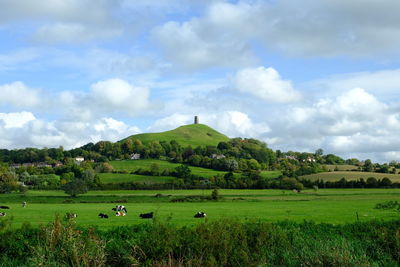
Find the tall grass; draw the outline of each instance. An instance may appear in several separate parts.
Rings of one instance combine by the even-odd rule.
[[[58,217],[53,223],[39,229],[27,227],[17,230],[5,230],[0,233],[0,251],[2,251],[2,264],[6,266],[175,266],[400,266],[400,220],[388,222],[376,221],[341,225],[317,224],[310,222],[296,223],[288,221],[273,223],[254,221],[243,222],[230,219],[225,219],[211,222],[205,221],[193,227],[177,227],[167,221],[147,221],[139,225],[118,227],[105,231],[77,228],[73,221],[62,221]]]

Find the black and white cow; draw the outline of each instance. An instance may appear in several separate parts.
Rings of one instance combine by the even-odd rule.
[[[143,219],[149,219],[153,218],[153,212],[148,213],[140,214],[139,217],[141,217]]]
[[[6,206],[0,206],[0,209],[10,209],[10,207]]]
[[[114,211],[118,211],[116,212],[122,211],[126,213],[127,213],[127,210],[125,206],[121,205],[118,205],[114,208],[111,209]]]
[[[108,219],[108,215],[103,213],[100,213],[98,216],[98,217]]]
[[[206,213],[202,212],[197,212],[194,216],[194,218],[202,218],[206,217]]]
[[[0,212],[0,217],[5,217],[6,215],[6,213],[4,212]]]

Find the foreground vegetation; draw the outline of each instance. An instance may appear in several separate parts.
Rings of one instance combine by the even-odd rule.
[[[0,221],[0,246],[2,266],[399,266],[400,260],[399,220],[387,222],[378,221],[362,222],[335,226],[331,224],[317,224],[310,222],[295,223],[289,221],[274,223],[269,223],[253,220],[245,222],[229,219],[200,223],[192,227],[177,227],[167,222],[154,221],[143,224],[113,228],[105,231],[94,228],[78,228],[73,220],[63,221],[59,217],[52,223],[39,229],[24,225],[21,229],[12,230],[7,221]]]

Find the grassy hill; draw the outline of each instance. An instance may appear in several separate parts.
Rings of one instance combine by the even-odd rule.
[[[191,145],[191,147],[212,145],[215,146],[222,141],[228,141],[230,138],[203,124],[193,124],[181,126],[173,130],[157,133],[145,133],[141,134],[133,135],[122,140],[119,142],[122,142],[130,138],[134,141],[134,140],[138,139],[142,141],[142,143],[149,143],[153,141],[167,141],[176,140],[179,144],[184,146]]]
[[[336,171],[332,172],[326,172],[308,175],[302,176],[300,178],[315,180],[321,179],[325,181],[337,181],[341,179],[341,178],[345,178],[347,180],[356,180],[362,178],[366,179],[370,177],[373,177],[377,179],[382,179],[385,177],[389,178],[392,182],[399,182],[400,180],[400,174],[391,174],[381,173],[367,172],[345,171]]]

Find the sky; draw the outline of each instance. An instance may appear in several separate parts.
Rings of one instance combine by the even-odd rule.
[[[201,122],[231,137],[256,138],[266,142],[273,150],[311,152],[321,147],[325,154],[333,153],[345,158],[371,159],[379,162],[400,161],[400,16],[400,0],[302,0],[245,0],[239,1],[203,0],[0,0],[0,148],[11,149],[29,147],[63,147],[68,149],[103,140],[116,141],[136,133],[166,131],[191,122],[196,114]]]

